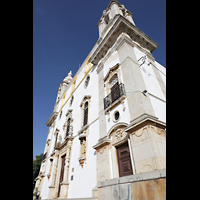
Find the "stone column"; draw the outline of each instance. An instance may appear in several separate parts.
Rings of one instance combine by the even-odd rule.
[[[63,183],[67,184],[68,182],[69,169],[70,159],[70,155],[71,147],[68,147],[67,149],[65,161],[64,174]]]
[[[105,113],[104,108],[104,103],[103,99],[105,98],[104,85],[104,80],[103,82],[104,77],[103,66],[98,66],[97,73],[98,71],[99,91],[99,112],[100,110],[99,115],[99,137],[100,139],[107,135],[107,131],[105,130],[107,130],[106,126],[107,126]]]
[[[55,155],[53,168],[52,173],[51,185],[49,187],[49,192],[48,197],[49,199],[54,198],[55,190],[55,185],[56,177],[57,173],[58,161],[59,154],[57,150],[56,149]]]
[[[61,191],[60,195],[61,193],[60,197],[67,197],[68,195],[68,191],[69,183],[68,178],[69,180],[69,171],[70,159],[71,145],[71,141],[68,141],[68,145],[66,153],[65,162],[64,173],[63,182],[61,184]]]

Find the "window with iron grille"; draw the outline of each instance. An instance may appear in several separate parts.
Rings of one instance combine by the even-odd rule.
[[[104,110],[110,106],[112,106],[114,103],[115,102],[121,97],[126,94],[124,84],[122,83],[118,84],[113,88],[115,89],[111,90],[111,93],[107,95],[104,99]]]
[[[67,126],[66,135],[67,137],[69,135],[70,125],[71,118],[69,118],[67,122]]]
[[[85,126],[88,122],[88,102],[86,102],[84,106],[84,115],[83,126]]]

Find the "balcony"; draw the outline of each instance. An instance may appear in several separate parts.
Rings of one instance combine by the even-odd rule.
[[[46,160],[47,151],[44,155],[43,153],[42,162],[45,158]]]
[[[113,91],[104,98],[104,110],[106,111],[110,109],[119,102],[123,99],[125,98],[126,93],[125,88],[123,83],[120,83]]]

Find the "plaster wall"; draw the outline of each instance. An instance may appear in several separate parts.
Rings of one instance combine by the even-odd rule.
[[[119,122],[123,122],[127,124],[129,124],[130,120],[130,117],[128,109],[128,104],[126,98],[125,101],[125,105],[126,109],[124,112],[123,107],[123,105],[122,104],[118,104],[115,108],[110,111],[110,121],[109,118],[108,114],[106,114],[107,130],[107,134],[111,129],[111,128]],[[114,116],[114,114],[117,110],[120,113],[119,120],[115,121]]]
[[[124,102],[125,110],[123,110],[123,106],[121,103],[119,104],[110,111],[110,116],[107,114],[106,114],[107,132],[108,133],[112,126],[113,126],[119,121],[121,122],[128,123],[129,123],[130,119],[130,115],[128,110],[128,106],[127,99],[125,99]],[[114,51],[106,61],[104,64],[104,69],[103,67],[104,73],[104,78],[107,73],[108,73],[110,69],[118,63],[120,63],[119,56],[117,51]],[[119,69],[118,78],[121,83],[125,83],[124,82],[122,74],[121,66],[119,66]],[[120,115],[120,117],[118,121],[114,121],[114,113],[117,111],[119,111]],[[104,90],[105,98],[108,94],[106,92],[106,88],[104,88]],[[110,118],[110,121],[109,119]]]
[[[160,101],[162,100],[155,98],[157,97],[151,96],[149,95],[150,100],[152,104],[156,117],[158,117],[159,120],[165,122],[166,124],[166,102]]]
[[[160,75],[165,85],[166,85],[166,68],[160,64],[156,61],[155,62],[156,66],[159,70]],[[164,76],[164,74],[165,74],[165,75]]]
[[[48,196],[48,190],[49,180],[46,175],[49,171],[50,164],[47,160],[46,166],[45,175],[43,184],[43,188],[47,188],[45,190],[43,189],[42,188],[41,195],[43,198],[47,198]]]
[[[96,151],[92,147],[97,141],[99,137],[99,133],[98,114],[99,112],[97,104],[98,104],[98,79],[96,70],[93,69],[89,72],[90,80],[87,88],[84,87],[85,79],[82,82],[73,95],[74,99],[72,104],[70,107],[70,98],[68,101],[62,108],[62,114],[60,118],[60,111],[54,123],[50,128],[47,139],[50,139],[50,143],[48,149],[47,156],[45,163],[44,162],[45,168],[44,173],[45,176],[42,180],[43,187],[41,195],[44,199],[48,197],[49,189],[50,184],[51,186],[52,175],[48,180],[47,175],[49,172],[50,166],[50,162],[49,157],[54,150],[55,138],[54,132],[58,129],[58,142],[60,135],[62,138],[60,143],[64,142],[66,132],[63,128],[63,126],[66,121],[66,114],[68,111],[68,109],[72,109],[73,127],[73,136],[75,136],[73,143],[71,154],[70,166],[69,171],[69,184],[68,197],[72,198],[81,197],[92,197],[92,190],[96,185]],[[80,105],[82,100],[85,95],[90,95],[91,97],[89,107],[88,120],[89,128],[87,140],[87,145],[86,160],[83,169],[80,165],[78,159],[80,156],[80,141],[78,137],[78,133],[82,127],[82,113]],[[87,70],[91,67],[90,63],[87,67],[85,65],[86,61],[84,61],[83,65],[78,71],[75,76],[77,77],[75,86],[76,88],[85,75],[86,70]],[[58,105],[58,112],[61,107],[69,97],[71,95],[72,87],[72,82],[68,87],[60,98]],[[59,162],[58,162],[56,182],[55,192],[57,192],[59,180],[61,163],[59,156]],[[88,180],[88,184],[84,184],[86,179]],[[81,190],[77,193],[77,187]],[[71,180],[71,176],[73,176],[73,180]],[[45,147],[45,152],[47,149],[47,147]],[[65,98],[62,97],[65,95]],[[87,175],[90,174],[90,176]]]
[[[111,68],[116,65],[116,64],[120,62],[119,60],[119,56],[117,51],[115,50],[109,57],[104,64],[104,69],[103,67],[104,73],[104,77],[106,75],[110,68]]]
[[[95,105],[98,103],[98,82],[95,80],[98,80],[96,70],[94,70],[89,73],[90,77],[90,81],[88,86],[85,90],[84,85],[84,80],[74,93],[74,101],[70,109],[73,109],[73,135],[77,137],[74,139],[71,157],[69,180],[69,191],[68,196],[69,198],[86,197],[92,197],[92,190],[96,184],[96,152],[92,147],[97,141],[99,137],[98,110],[98,106]],[[81,111],[80,102],[81,104],[82,98],[86,95],[91,95],[89,106],[88,120],[89,128],[87,139],[86,161],[85,162],[83,168],[80,165],[78,159],[80,156],[80,141],[77,135],[78,131],[82,128]],[[81,69],[77,78],[77,85],[81,80],[84,75],[84,69]],[[88,180],[87,184],[85,184],[85,180]],[[73,180],[71,180],[71,176],[73,176]],[[72,173],[72,167],[74,171]],[[77,187],[79,189],[77,192]],[[87,175],[90,174],[90,176]]]
[[[96,185],[97,180],[96,179],[96,151],[92,148],[93,144],[97,142],[98,138],[98,121],[97,121],[90,126],[89,130],[89,134],[87,138],[87,147],[86,160],[84,164],[83,169],[81,166],[78,161],[78,159],[80,156],[80,141],[77,136],[74,140],[73,147],[74,147],[72,153],[71,158],[70,173],[69,178],[70,176],[69,183],[69,189],[68,198],[77,198],[92,197],[92,190]],[[73,176],[73,180],[71,180],[71,176]]]

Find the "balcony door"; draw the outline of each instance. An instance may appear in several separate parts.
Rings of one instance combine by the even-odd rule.
[[[120,97],[119,96],[120,93],[118,85],[119,85],[118,77],[116,74],[111,81],[110,83],[111,93],[112,102],[113,102]]]
[[[121,177],[131,175],[133,174],[131,162],[130,158],[130,154],[129,149],[128,142],[127,142],[123,144],[117,147],[116,146],[117,152],[118,161],[119,173],[119,177]]]

